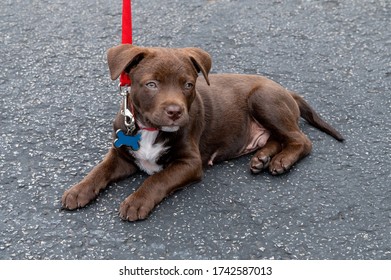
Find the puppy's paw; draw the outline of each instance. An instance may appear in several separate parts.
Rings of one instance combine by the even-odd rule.
[[[262,155],[254,155],[250,162],[250,168],[251,172],[255,174],[259,173],[263,170],[269,166],[270,160],[270,156]]]
[[[272,158],[272,159],[269,166],[269,171],[270,171],[272,175],[278,175],[282,174],[286,172],[291,168],[294,163],[295,162],[288,157],[289,156],[284,156],[283,154],[279,154]]]
[[[139,193],[135,192],[129,196],[121,203],[119,213],[120,218],[124,220],[132,221],[141,220],[145,219],[152,210],[155,205],[151,200]]]
[[[93,191],[93,189],[80,183],[74,186],[68,190],[64,192],[63,196],[62,197],[62,208],[65,209],[72,210],[86,206],[91,201],[96,198],[97,194],[97,193]]]

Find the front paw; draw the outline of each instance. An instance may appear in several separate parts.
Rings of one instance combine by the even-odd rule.
[[[62,205],[63,209],[73,210],[77,208],[80,208],[85,206],[90,202],[97,197],[97,193],[94,192],[92,188],[89,188],[89,186],[82,183],[80,183],[65,191],[62,197]]]
[[[119,216],[124,220],[133,221],[145,219],[155,206],[155,203],[150,199],[144,195],[138,192],[135,192],[129,196],[121,203],[119,212]]]

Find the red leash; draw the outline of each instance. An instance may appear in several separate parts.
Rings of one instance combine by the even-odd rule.
[[[125,118],[125,125],[127,129],[126,134],[118,134],[120,130],[117,133],[117,141],[120,137],[124,137],[129,140],[129,139],[133,139],[131,141],[133,150],[138,150],[139,148],[140,135],[132,136],[128,136],[128,134],[132,134],[136,127],[136,121],[134,117],[134,109],[132,104],[130,104],[130,109],[129,111],[127,97],[130,92],[131,81],[126,72],[122,72],[120,76],[120,91],[123,98],[123,107],[122,113]],[[132,44],[132,19],[131,0],[123,0],[122,13],[122,44]],[[143,130],[152,131],[156,131],[159,129],[147,127],[142,127],[139,123],[138,126]],[[123,145],[121,141],[119,141],[116,146],[117,147]],[[134,141],[134,137],[138,138]],[[128,144],[123,144],[128,146]]]
[[[119,84],[120,93],[123,98],[123,108],[120,113],[124,116],[124,122],[127,129],[127,135],[132,133],[136,128],[135,121],[133,113],[129,110],[128,105],[128,95],[130,91],[131,81],[126,73],[122,72],[120,76],[120,86]],[[122,13],[122,44],[132,44],[132,29],[131,6],[131,0],[123,0]]]
[[[132,15],[131,4],[131,0],[123,0],[122,13],[122,44],[132,44]],[[131,81],[128,76],[125,72],[122,72],[120,78],[120,86],[129,86],[131,85]]]

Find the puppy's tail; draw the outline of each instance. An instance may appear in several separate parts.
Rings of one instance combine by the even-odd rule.
[[[291,93],[292,95],[299,107],[301,117],[303,118],[313,126],[330,135],[339,141],[344,141],[344,139],[342,135],[335,129],[321,118],[307,102],[300,96],[292,92]]]

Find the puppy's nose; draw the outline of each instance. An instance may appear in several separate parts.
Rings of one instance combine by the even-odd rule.
[[[170,105],[166,107],[165,110],[166,115],[172,120],[174,121],[178,119],[182,116],[183,112],[183,110],[181,106],[177,105]]]

